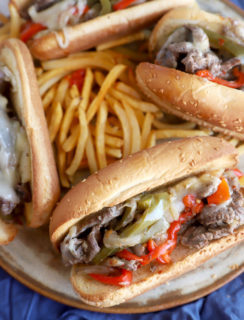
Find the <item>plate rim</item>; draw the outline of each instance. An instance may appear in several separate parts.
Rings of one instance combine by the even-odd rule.
[[[27,275],[23,272],[13,267],[8,263],[6,262],[0,257],[0,267],[18,281],[30,289],[50,299],[68,306],[89,311],[104,313],[131,314],[137,314],[153,312],[160,311],[168,309],[192,302],[209,294],[217,290],[223,286],[237,277],[244,272],[244,262],[239,266],[211,284],[195,292],[188,294],[176,299],[171,302],[166,302],[152,306],[135,306],[124,308],[117,306],[106,308],[101,308],[83,303],[83,302],[78,300],[79,298],[77,295],[77,302],[75,299],[64,296],[52,289],[48,288],[39,282]],[[240,245],[243,244],[241,241]]]

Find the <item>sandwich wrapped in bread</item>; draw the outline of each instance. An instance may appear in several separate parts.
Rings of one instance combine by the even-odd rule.
[[[155,60],[155,64],[143,63],[137,67],[137,77],[138,85],[148,98],[156,103],[165,111],[182,118],[210,128],[216,131],[244,140],[244,111],[243,107],[244,99],[244,75],[243,68],[244,46],[244,25],[242,21],[234,20],[205,12],[198,9],[178,8],[167,13],[157,24],[150,37],[149,46]]]
[[[2,41],[0,48],[0,126],[0,236],[0,244],[5,244],[13,239],[17,231],[15,224],[26,224],[31,227],[38,227],[47,222],[50,214],[59,196],[59,184],[57,172],[46,123],[32,60],[29,52],[26,46],[20,41],[16,39]]]
[[[40,60],[44,60],[62,57],[71,53],[89,49],[97,45],[131,33],[150,25],[162,16],[167,11],[178,6],[195,4],[195,0],[173,0],[169,1],[163,0],[67,0],[38,0],[34,1],[26,0],[14,0],[22,15],[27,21],[22,31],[21,37],[23,41],[33,40],[29,42],[30,49],[33,55]]]
[[[196,137],[168,142],[140,152],[112,164],[84,180],[66,194],[54,211],[50,225],[50,237],[55,248],[60,250],[65,265],[73,265],[71,279],[73,286],[84,302],[101,307],[112,306],[123,302],[197,267],[202,263],[226,249],[237,244],[244,239],[244,205],[239,178],[243,175],[237,168],[237,153],[232,145],[221,139],[212,137]]]

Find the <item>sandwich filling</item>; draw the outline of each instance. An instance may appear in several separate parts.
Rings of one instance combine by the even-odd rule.
[[[170,255],[178,243],[191,248],[199,249],[207,245],[210,241],[221,238],[232,233],[240,226],[244,224],[244,200],[242,195],[240,182],[243,175],[237,168],[233,170],[219,170],[187,178],[169,187],[162,187],[152,191],[141,194],[115,206],[104,208],[99,212],[89,215],[70,229],[60,246],[63,260],[66,265],[79,263],[83,264],[82,269],[85,273],[89,273],[96,280],[110,284],[121,285],[128,285],[128,280],[124,282],[120,279],[127,275],[132,280],[132,272],[144,265],[150,264],[152,271],[154,263],[171,263]],[[116,282],[114,277],[107,275],[120,270],[122,273]]]
[[[6,97],[2,95],[8,88],[9,82],[4,81],[1,83],[0,104],[0,218],[7,221],[21,222],[19,219],[19,213],[23,212],[23,207],[25,203],[31,201],[30,183],[31,179],[30,160],[30,151],[26,133],[17,117],[17,116]]]
[[[204,29],[196,25],[188,24],[176,29],[168,38],[157,54],[156,59],[156,63],[166,67],[178,69],[182,71],[200,76],[214,82],[233,88],[244,90],[244,74],[242,71],[243,60],[244,56],[243,35],[243,31],[240,27],[238,30],[238,23],[236,23],[236,33],[230,33],[230,30],[226,28],[223,35],[218,34],[208,29]]]
[[[21,36],[22,40],[27,41],[34,36],[38,37],[48,32],[44,29],[53,30],[53,31],[63,29],[68,26],[72,26],[112,12],[143,3],[151,0],[36,0],[31,2],[31,6],[25,9],[20,15],[29,21],[23,26],[23,28]]]

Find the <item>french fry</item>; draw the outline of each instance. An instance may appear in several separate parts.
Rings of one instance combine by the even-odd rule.
[[[92,102],[87,112],[87,121],[90,122],[94,116],[97,111],[98,108],[105,96],[109,89],[119,76],[126,68],[126,66],[122,65],[115,65],[110,71],[106,77],[96,97]]]
[[[42,99],[43,105],[44,110],[46,110],[51,104],[54,100],[55,95],[56,91],[56,85],[55,85],[51,87],[46,93],[43,97]]]
[[[93,173],[97,171],[98,169],[97,161],[96,159],[94,147],[91,134],[88,126],[88,134],[86,146],[85,150],[87,159],[90,172]]]
[[[105,128],[107,117],[108,111],[107,102],[103,101],[98,111],[97,121],[96,122],[95,137],[95,141],[97,157],[98,161],[99,169],[101,169],[107,166],[107,164],[105,152]]]
[[[75,154],[69,167],[66,171],[66,174],[70,176],[74,175],[74,174],[78,169],[83,157],[85,149],[86,143],[88,136],[88,129],[86,117],[85,112],[80,106],[79,111],[79,119],[80,129],[78,141],[76,149]]]
[[[82,90],[82,94],[81,95],[82,99],[80,105],[81,108],[85,111],[86,111],[88,106],[91,94],[92,89],[93,81],[94,76],[93,73],[90,68],[87,68],[86,73]]]
[[[135,114],[133,109],[131,108],[129,104],[128,104],[124,101],[123,103],[129,124],[130,124],[131,139],[131,143],[130,152],[131,154],[136,152],[140,150],[141,144],[141,139],[139,123],[138,122]]]
[[[153,122],[154,127],[158,129],[194,129],[196,126],[196,124],[192,122],[187,122],[179,124],[172,124],[164,123],[156,119],[154,119]]]
[[[114,148],[121,148],[123,145],[123,139],[105,134],[105,143],[106,145],[111,147]],[[105,130],[106,132],[106,129]]]
[[[54,98],[54,102],[60,102],[61,105],[63,105],[66,95],[68,96],[67,93],[69,86],[69,82],[65,76],[58,84],[57,86],[57,90]],[[69,106],[69,103],[68,104]]]
[[[130,86],[126,84],[125,83],[120,81],[121,82],[117,82],[114,87],[118,90],[136,99],[141,100],[142,100],[142,98],[139,92],[137,92],[137,90]]]
[[[58,146],[57,159],[59,175],[62,187],[68,188],[70,185],[70,184],[64,171],[65,171],[66,159],[66,154],[58,144]]]
[[[106,147],[105,150],[107,155],[111,156],[118,159],[122,158],[122,154],[121,150],[116,148]]]
[[[77,85],[73,84],[70,89],[70,97],[73,99],[79,96],[80,95]]]
[[[62,145],[66,139],[70,128],[75,110],[77,108],[80,101],[79,97],[77,97],[72,100],[70,104],[65,111],[65,112],[61,126],[60,130],[59,139],[59,143]]]
[[[124,101],[132,107],[136,109],[138,109],[145,112],[156,112],[158,111],[158,107],[155,105],[151,103],[135,99],[113,88],[112,87],[109,91],[110,94],[116,99],[120,100],[121,102]]]
[[[147,143],[146,148],[148,148],[152,147],[156,145],[156,135],[155,131],[151,131],[151,133],[149,135]]]
[[[119,137],[123,137],[123,133],[120,129],[119,127],[115,126],[113,126],[113,127],[108,124],[110,123],[107,123],[105,129],[105,133],[109,134],[113,136]]]
[[[69,73],[71,72],[67,71],[63,70],[65,69],[57,69],[49,71],[43,73],[38,79],[38,85],[41,86],[51,80],[59,76],[62,78]]]
[[[143,40],[147,38],[147,36],[145,32],[141,31],[130,35],[125,36],[121,38],[111,41],[98,45],[96,48],[97,51],[102,51],[111,48],[137,41]]]
[[[105,79],[105,78],[104,74],[100,71],[95,71],[94,74],[95,80],[97,84],[101,87]]]
[[[123,133],[123,141],[124,139],[123,148],[123,155],[124,157],[128,155],[129,155],[131,147],[130,137],[131,135],[131,127],[127,118],[126,112],[123,109],[121,105],[118,101],[115,100],[110,98],[109,102],[111,107],[113,108],[118,117],[119,121],[120,121]]]
[[[112,69],[114,65],[114,63],[113,63],[107,59],[103,58],[95,58],[91,56],[92,57],[87,57],[79,59],[75,58],[67,59],[68,58],[62,59],[48,61],[46,61],[42,63],[42,67],[46,70],[60,69],[65,70],[69,72],[77,70],[83,68],[100,68],[108,71]]]
[[[204,131],[198,130],[184,130],[170,129],[166,129],[164,130],[155,130],[156,135],[156,139],[176,138],[180,138],[198,136],[206,136],[209,134]]]
[[[140,128],[142,129],[143,124],[144,122],[144,118],[145,118],[143,113],[142,111],[138,109],[134,109],[135,114],[137,118]]]
[[[17,9],[13,3],[11,3],[9,4],[10,22],[10,37],[13,38],[18,38],[20,33],[21,21],[21,19]]]
[[[55,102],[52,107],[52,111],[48,127],[49,129],[49,133],[51,142],[53,142],[55,139],[59,130],[63,115],[63,112],[61,104],[59,102]]]
[[[153,115],[151,113],[147,113],[145,117],[144,116],[144,121],[142,127],[142,134],[141,147],[142,149],[146,148],[149,137],[151,130],[153,119]]]
[[[77,125],[71,129],[71,135],[63,142],[62,147],[65,152],[69,152],[75,148],[76,147],[79,136],[80,131],[80,127],[81,126]]]
[[[63,76],[64,75],[60,74],[52,78],[42,85],[40,87],[40,95],[43,96],[47,90],[53,86],[55,84],[61,80]]]

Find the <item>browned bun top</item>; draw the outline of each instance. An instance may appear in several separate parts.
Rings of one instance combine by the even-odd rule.
[[[170,34],[174,32],[178,28],[191,23],[198,26],[215,32],[221,35],[225,35],[227,29],[229,34],[233,33],[233,40],[236,41],[242,45],[244,45],[244,39],[243,35],[244,25],[243,21],[235,21],[231,18],[223,17],[219,15],[206,12],[197,8],[182,7],[174,9],[165,14],[159,21],[153,30],[149,40],[149,50],[154,53],[158,51],[166,41]]]
[[[210,127],[215,131],[223,132],[224,134],[234,136],[244,141],[244,92],[240,90],[230,88],[212,82],[195,75],[190,74],[176,70],[148,63],[141,63],[136,70],[136,76],[139,87],[146,96],[165,111],[187,120],[193,121],[200,125]]]
[[[28,49],[21,40],[13,39],[9,39],[1,43],[0,48],[0,62],[1,66],[5,66],[10,70],[11,74],[12,89],[11,93],[14,106],[21,122],[26,131],[28,140],[30,145],[32,178],[31,184],[32,190],[32,212],[30,224],[31,227],[37,227],[47,222],[52,209],[58,199],[60,191],[58,177],[53,152],[50,141],[45,117],[39,91],[32,59]]]
[[[45,60],[63,57],[76,52],[89,49],[101,43],[103,43],[131,33],[150,25],[162,16],[167,11],[178,6],[195,4],[195,0],[154,0],[135,6],[130,7],[126,9],[120,10],[101,16],[95,18],[79,24],[65,28],[65,31],[60,30],[55,33],[51,32],[29,43],[31,52],[34,57],[41,60]],[[66,48],[61,48],[57,40],[57,36],[64,42],[68,41],[68,44]]]
[[[114,163],[94,174],[88,177],[88,179],[81,182],[67,193],[55,209],[50,224],[50,235],[53,245],[57,248],[70,227],[74,225],[86,216],[90,214],[98,211],[105,207],[113,206],[145,191],[148,191],[159,186],[167,184],[192,174],[197,174],[206,170],[233,167],[237,162],[237,153],[234,147],[223,139],[212,137],[193,137],[195,138],[184,139],[166,142],[152,148],[136,153]]]

